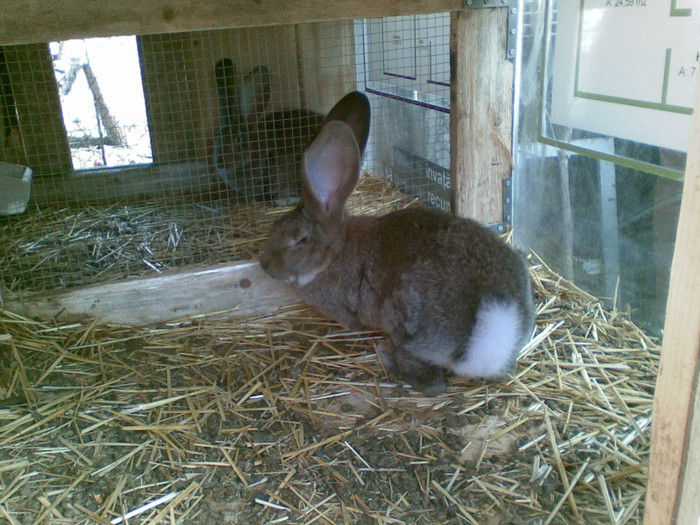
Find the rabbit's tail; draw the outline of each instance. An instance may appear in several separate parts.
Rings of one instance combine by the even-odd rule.
[[[529,323],[523,319],[522,310],[515,300],[503,300],[491,298],[485,298],[479,306],[476,315],[476,320],[464,351],[462,357],[451,366],[453,372],[460,376],[488,379],[501,377],[513,368],[517,354],[529,335],[526,331]]]

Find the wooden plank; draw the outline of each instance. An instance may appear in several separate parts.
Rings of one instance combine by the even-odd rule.
[[[211,172],[205,162],[164,165],[155,165],[82,171],[69,173],[62,177],[48,181],[37,180],[33,181],[32,192],[32,200],[39,203],[106,203],[125,198],[144,198],[152,196],[166,196],[181,195],[195,191],[204,195],[216,195],[226,189]]]
[[[260,267],[257,262],[246,262],[233,265],[219,265],[201,269],[170,272],[153,277],[136,278],[100,285],[84,287],[50,294],[32,294],[17,300],[6,301],[4,307],[8,310],[27,316],[46,320],[55,319],[66,322],[90,318],[96,318],[104,322],[137,326],[226,311],[227,316],[252,316],[273,313],[281,307],[299,302],[298,296],[287,283],[270,278]]]
[[[689,523],[696,525],[700,524],[700,375],[696,372],[695,397],[692,419],[689,420],[689,431],[686,460],[681,486],[677,524]]]
[[[301,69],[300,75],[304,97],[303,106],[312,110],[326,114],[340,98],[350,91],[356,89],[356,77],[353,21],[349,20],[336,21],[299,24],[298,31],[299,60]]]
[[[138,39],[138,45],[142,79],[146,104],[153,159],[154,163],[177,163],[191,161],[206,161],[206,152],[197,151],[196,142],[199,121],[194,117],[198,71],[192,68],[192,48],[194,44],[195,34],[191,33],[146,35]]]
[[[72,168],[71,156],[66,135],[52,61],[47,44],[32,44],[30,45],[7,46],[3,49],[7,71],[13,94],[19,122],[20,141],[24,150],[24,159],[7,159],[33,168],[35,179],[45,175],[65,173]]]
[[[648,525],[695,524],[700,518],[700,498],[698,494],[700,479],[698,452],[700,448],[700,435],[697,428],[700,424],[700,414],[695,411],[700,390],[698,383],[700,350],[700,244],[697,239],[697,226],[700,222],[700,89],[696,89],[683,193],[672,266],[660,365],[655,392],[652,423],[652,442],[644,523]]]
[[[452,209],[458,216],[471,217],[483,223],[502,222],[502,179],[511,175],[513,83],[513,64],[505,58],[508,9],[476,9],[460,11],[452,14],[451,44],[451,153]]]
[[[14,0],[3,4],[0,19],[0,44],[41,42],[102,36],[135,35],[240,27],[261,26],[318,21],[430,13],[453,11],[461,8],[462,0],[376,0],[369,2],[362,0],[292,0],[285,2],[274,0],[234,0],[224,3],[219,0],[200,0],[194,3],[189,0],[150,1],[134,0],[95,0],[88,2],[77,0],[56,0],[48,4],[43,0]]]
[[[0,124],[0,158],[5,162],[17,164],[24,164],[26,161],[19,124],[16,111],[16,101],[14,96],[7,66],[7,60],[5,48],[0,47]]]

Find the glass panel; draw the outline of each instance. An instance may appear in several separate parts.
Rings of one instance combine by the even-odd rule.
[[[551,95],[566,72],[557,63],[557,34],[564,34],[561,15],[571,16],[572,11],[562,12],[563,2],[529,1],[523,5],[523,39],[519,74],[521,78],[515,145],[514,215],[516,242],[532,248],[554,269],[593,294],[604,297],[620,310],[629,310],[634,320],[652,332],[659,332],[662,328],[681,193],[685,154],[666,147],[669,137],[654,139],[655,135],[668,135],[663,108],[651,109],[649,115],[654,132],[643,144],[620,128],[619,137],[586,129],[588,124],[577,121],[564,126]],[[585,46],[596,47],[598,37],[607,38],[604,24],[599,24],[600,34],[590,20],[586,23]],[[626,8],[626,18],[631,24],[643,24],[645,20],[630,10],[645,8],[635,3]],[[593,120],[613,120],[620,117],[596,106]],[[650,32],[647,37],[664,39],[662,32]],[[631,42],[618,38],[619,46],[632,46]],[[687,129],[677,129],[676,134],[687,136]],[[580,4],[590,8],[596,2],[586,1]],[[580,100],[573,96],[571,104],[579,104]],[[639,25],[627,29],[639,31]],[[612,121],[611,132],[618,123]],[[604,11],[606,2],[598,9]]]
[[[700,10],[680,9],[666,3],[637,0],[583,0],[579,2],[549,2],[544,55],[546,74],[540,78],[544,92],[540,124],[541,141],[556,146],[610,160],[635,169],[676,179],[682,179],[682,169],[677,169],[673,155],[657,154],[661,152],[686,152],[694,83],[698,62],[697,36]],[[607,137],[616,137],[614,144],[601,140]]]

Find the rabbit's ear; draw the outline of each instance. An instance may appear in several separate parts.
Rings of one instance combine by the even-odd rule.
[[[271,77],[269,69],[264,66],[258,66],[252,70],[243,78],[240,86],[236,91],[240,114],[245,118],[259,118],[264,112],[267,104],[270,98],[270,91]]]
[[[369,101],[366,95],[357,91],[353,91],[342,98],[331,110],[326,118],[326,122],[337,120],[345,123],[352,129],[361,155],[364,151],[369,133],[371,111]]]
[[[236,90],[235,86],[236,70],[235,66],[231,59],[227,58],[223,58],[216,63],[214,70],[219,104],[219,113],[221,121],[221,127],[227,127],[232,124],[231,119],[235,117],[238,110],[236,100]]]
[[[361,156],[352,128],[343,122],[332,120],[324,125],[315,139],[305,152],[303,160],[303,183],[304,205],[315,219],[325,223],[329,220],[342,220],[346,201],[354,188],[359,176]]]

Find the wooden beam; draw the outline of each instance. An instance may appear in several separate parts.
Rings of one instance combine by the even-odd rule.
[[[3,3],[0,18],[0,44],[41,42],[102,36],[133,35],[283,24],[332,20],[431,13],[452,11],[460,8],[463,0],[375,0],[368,2],[361,0],[290,0],[283,2],[276,0],[232,0],[225,2],[218,0],[150,0],[92,0],[88,2],[77,0],[11,0]]]
[[[226,311],[227,315],[243,317],[273,313],[283,306],[300,302],[299,298],[287,283],[273,279],[266,274],[255,261],[231,265],[225,264],[202,269],[169,272],[153,277],[134,278],[100,285],[83,287],[55,293],[31,294],[16,300],[9,300],[3,306],[8,310],[30,317],[46,320],[55,319],[68,322],[89,318],[95,318],[103,322],[136,326],[169,321],[186,317]]]
[[[657,378],[652,419],[652,442],[644,523],[648,525],[695,524],[700,521],[700,417],[699,386],[700,332],[700,245],[697,238],[697,226],[700,222],[700,89],[696,88],[694,111],[692,119],[684,186],[672,266],[659,373]]]
[[[696,371],[695,398],[692,417],[689,421],[689,432],[686,449],[687,453],[683,476],[681,482],[681,490],[679,496],[677,524],[690,523],[694,525],[700,524],[700,394],[700,384],[699,377],[700,372]]]
[[[452,210],[459,216],[473,218],[484,223],[494,223],[503,221],[502,200],[502,179],[511,175],[512,155],[513,64],[506,59],[507,22],[508,10],[504,8],[462,10],[452,14],[451,45],[451,156]]]
[[[40,204],[89,203],[111,202],[125,198],[142,198],[156,195],[160,197],[190,191],[193,187],[202,194],[214,195],[227,190],[210,171],[206,163],[191,163],[140,166],[120,168],[111,168],[71,172],[62,177],[47,181],[35,180],[32,186],[32,200]]]

